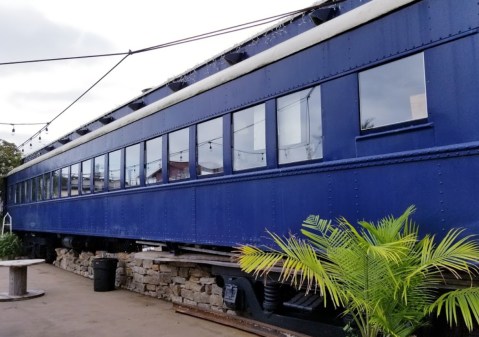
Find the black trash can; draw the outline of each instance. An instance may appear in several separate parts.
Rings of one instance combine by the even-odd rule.
[[[118,260],[115,258],[95,258],[92,262],[94,278],[94,291],[101,292],[115,290],[115,283],[117,264]]]

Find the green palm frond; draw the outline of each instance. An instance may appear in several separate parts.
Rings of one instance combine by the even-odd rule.
[[[428,313],[433,313],[435,310],[439,317],[443,307],[446,315],[446,319],[450,324],[451,326],[458,323],[458,316],[462,317],[467,328],[472,331],[474,322],[479,323],[479,287],[472,287],[470,288],[460,289],[446,293],[439,297],[427,310]]]
[[[479,244],[460,229],[450,230],[441,241],[428,234],[419,240],[417,226],[409,219],[416,209],[412,206],[397,218],[389,215],[376,223],[363,221],[356,227],[342,217],[333,222],[312,214],[303,222],[301,232],[307,240],[300,239],[292,235],[284,237],[268,232],[278,248],[264,250],[250,246],[241,246],[238,260],[242,269],[260,278],[278,267],[279,281],[290,283],[297,288],[305,287],[309,291],[317,290],[334,304],[344,306],[344,314],[351,314],[362,337],[390,336],[407,337],[423,324],[426,314],[445,310],[448,322],[456,324],[461,316],[470,330],[474,323],[479,323],[479,288],[471,288],[454,291],[437,298],[437,288],[445,283],[445,273],[457,278],[479,275]]]

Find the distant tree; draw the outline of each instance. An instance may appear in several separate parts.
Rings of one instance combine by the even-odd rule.
[[[21,164],[21,152],[17,148],[15,144],[8,142],[4,140],[0,140],[0,177],[4,176],[10,171]]]
[[[6,188],[4,185],[4,179],[1,179],[5,176],[14,168],[21,164],[21,153],[17,148],[15,144],[0,139],[0,215],[3,215],[3,206],[5,198]]]

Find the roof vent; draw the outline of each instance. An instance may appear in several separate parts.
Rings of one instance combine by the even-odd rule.
[[[176,82],[172,82],[168,83],[168,87],[173,91],[175,92],[180,90],[187,86],[188,85],[187,82],[183,81],[178,81]]]
[[[65,144],[69,142],[70,142],[70,138],[68,137],[64,137],[66,138],[62,138],[58,140],[58,142],[64,145]]]
[[[320,8],[313,11],[310,15],[311,19],[315,25],[319,25],[331,19],[335,16],[337,9],[334,7],[326,7],[324,8]]]
[[[87,134],[90,130],[87,128],[81,128],[77,130],[76,129],[76,133],[82,136],[83,135]]]
[[[227,64],[233,65],[242,61],[247,57],[246,52],[232,52],[225,55],[224,56],[225,60],[229,63]]]
[[[105,125],[110,123],[115,119],[111,116],[104,116],[100,118],[99,117],[99,122]]]

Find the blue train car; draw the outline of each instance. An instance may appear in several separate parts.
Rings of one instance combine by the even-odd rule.
[[[477,233],[479,225],[478,173],[479,169],[479,3],[471,0],[369,0],[330,1],[317,2],[316,7],[293,17],[163,84],[146,92],[95,121],[78,129],[26,158],[24,164],[8,174],[8,211],[13,216],[15,230],[36,235],[72,236],[154,241],[230,248],[239,244],[266,244],[265,228],[278,233],[297,232],[303,219],[311,213],[327,218],[344,216],[350,220],[376,220],[388,214],[399,214],[410,205],[418,207],[414,218],[424,232],[441,234],[453,227],[466,227],[469,233]]]

